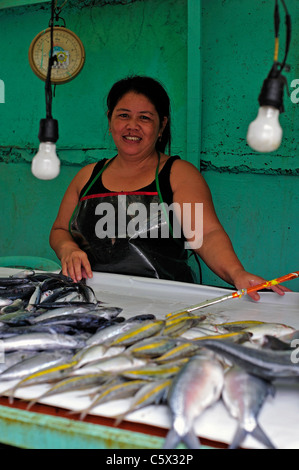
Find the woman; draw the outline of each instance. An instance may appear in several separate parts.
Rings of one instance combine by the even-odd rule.
[[[235,253],[230,240],[219,221],[214,208],[210,191],[201,174],[193,165],[177,157],[171,157],[164,153],[166,147],[170,148],[170,105],[168,95],[159,82],[148,77],[133,76],[119,81],[110,89],[107,101],[109,129],[117,149],[117,155],[111,159],[105,159],[95,164],[88,165],[80,170],[67,189],[50,234],[50,244],[61,261],[63,274],[71,276],[74,282],[92,276],[92,270],[194,282],[187,261],[186,242],[218,276],[238,289],[260,283],[262,278],[246,272]],[[285,289],[277,285],[273,290],[282,295]],[[255,292],[251,297],[258,301],[259,295]]]

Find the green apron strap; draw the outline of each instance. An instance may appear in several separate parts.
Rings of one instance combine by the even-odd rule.
[[[109,160],[104,164],[102,168],[93,179],[83,194],[81,199],[86,195],[89,190],[100,176],[107,167],[112,161],[116,157],[113,157],[113,158]],[[71,224],[74,217],[74,215],[78,207],[80,201],[78,201],[78,203],[75,208],[70,219],[69,224],[69,230],[71,233]]]

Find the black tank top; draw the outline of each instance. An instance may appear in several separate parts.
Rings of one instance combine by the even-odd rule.
[[[162,198],[165,203],[169,205],[173,203],[173,193],[170,182],[170,173],[172,165],[174,161],[181,158],[178,156],[172,156],[167,160],[162,168],[159,173],[159,183],[160,185]],[[108,193],[114,192],[109,190],[102,184],[102,174],[99,177],[86,193],[85,192],[88,187],[92,181],[101,170],[106,163],[107,163],[108,159],[101,159],[95,166],[92,173],[90,178],[81,190],[79,200],[84,196],[88,196],[97,194]],[[154,179],[150,184],[133,192],[156,192],[156,182]]]

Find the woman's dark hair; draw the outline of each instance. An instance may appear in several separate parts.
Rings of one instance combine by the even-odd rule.
[[[166,126],[161,137],[157,142],[156,147],[158,151],[164,152],[167,145],[170,155],[171,140],[170,117],[170,101],[167,93],[161,83],[154,79],[146,76],[139,76],[135,75],[120,80],[113,85],[107,97],[108,118],[110,119],[114,109],[120,99],[127,93],[132,91],[136,93],[145,95],[155,107],[160,119],[160,125],[162,122],[165,115],[168,119]]]

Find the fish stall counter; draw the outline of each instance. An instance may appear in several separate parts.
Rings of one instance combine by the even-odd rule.
[[[7,390],[15,385],[17,381],[0,382],[0,439],[2,443],[28,448],[85,448],[120,449],[161,449],[168,431],[171,427],[171,412],[165,404],[152,405],[130,412],[119,425],[115,426],[115,418],[128,410],[133,398],[114,399],[90,409],[83,420],[79,419],[80,411],[89,407],[90,397],[86,390],[66,392],[39,399],[28,411],[28,401],[40,396],[48,387],[44,384],[34,385],[18,388],[11,403]],[[137,315],[152,314],[158,319],[165,319],[167,314],[188,308],[192,305],[233,292],[227,289],[169,281],[101,273],[94,273],[93,278],[87,282],[103,306],[118,307],[122,309],[121,315],[127,318]],[[218,324],[237,321],[257,321],[287,325],[299,331],[299,293],[289,292],[282,297],[270,291],[260,293],[262,299],[258,302],[254,302],[246,296],[211,305],[199,310],[200,314],[207,315],[213,324]],[[277,449],[299,448],[299,383],[279,382],[275,386],[275,395],[267,397],[259,415],[259,424]],[[203,447],[228,447],[234,436],[238,422],[232,418],[221,398],[202,412],[195,422],[194,429]],[[263,444],[248,434],[242,444],[243,448],[253,449],[264,448]],[[5,277],[18,271],[8,268],[0,268],[0,277]],[[183,337],[193,339],[192,332],[187,331]],[[184,444],[180,444],[178,448],[185,448]],[[287,284],[292,289],[292,282]],[[299,352],[294,357],[299,359]]]

